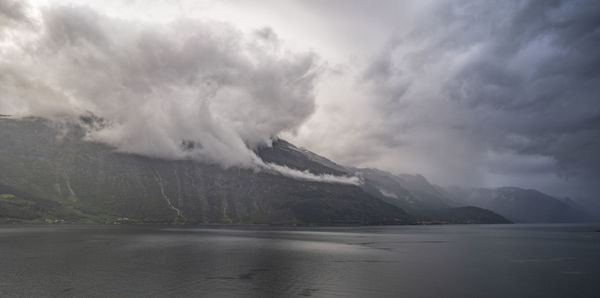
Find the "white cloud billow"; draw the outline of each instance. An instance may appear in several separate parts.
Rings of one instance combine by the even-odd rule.
[[[252,150],[259,146],[270,145],[272,139],[282,132],[295,130],[315,111],[314,85],[319,73],[318,57],[312,53],[293,53],[284,48],[274,32],[267,28],[246,35],[227,23],[192,20],[180,20],[167,24],[145,24],[111,18],[85,7],[53,7],[37,10],[25,6],[14,5],[1,8],[4,35],[0,35],[0,112],[20,116],[40,116],[52,119],[77,119],[82,115],[93,115],[103,120],[88,131],[87,138],[113,145],[120,151],[162,158],[188,158],[230,166],[267,168],[291,177],[311,180],[346,183],[355,183],[344,178],[314,175],[262,162]]]

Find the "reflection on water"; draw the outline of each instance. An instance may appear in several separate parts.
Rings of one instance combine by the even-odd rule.
[[[292,296],[331,297],[593,297],[600,291],[600,233],[594,233],[598,226],[570,225],[527,225],[423,226],[295,229],[291,228],[241,227],[198,227],[183,228],[148,226],[24,226],[0,225],[0,296],[34,296],[81,297],[132,296],[155,297],[173,296],[248,297],[288,297]]]

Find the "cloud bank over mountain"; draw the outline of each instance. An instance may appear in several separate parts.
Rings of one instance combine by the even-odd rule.
[[[456,1],[378,1],[378,5],[356,0],[309,1],[212,1],[144,2],[113,0],[92,3],[79,0],[32,1],[29,5],[7,0],[0,1],[0,114],[37,114],[47,116],[92,113],[106,120],[98,130],[90,131],[89,138],[113,144],[121,150],[156,156],[216,161],[227,166],[260,164],[251,150],[278,135],[343,164],[358,167],[377,167],[396,173],[421,173],[437,184],[494,187],[510,185],[539,189],[558,196],[595,196],[600,190],[600,106],[597,99],[600,92],[600,3],[591,0],[511,1],[466,0]]]
[[[272,29],[267,28],[245,35],[230,24],[183,19],[165,24],[146,24],[112,18],[85,7],[59,6],[37,10],[16,2],[2,2],[1,12],[3,28],[0,88],[0,110],[6,114],[43,116],[52,118],[93,114],[103,120],[89,132],[88,138],[112,144],[122,151],[167,158],[191,158],[220,163],[226,166],[255,164],[253,149],[257,146],[270,144],[271,139],[283,131],[293,131],[315,111],[314,82],[319,73],[318,57],[312,53],[295,53],[285,50]]]

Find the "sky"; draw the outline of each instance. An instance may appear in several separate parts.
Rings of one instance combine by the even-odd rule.
[[[171,158],[191,157],[228,166],[250,166],[261,162],[251,151],[278,136],[344,165],[379,168],[394,173],[419,173],[435,184],[480,187],[516,186],[539,189],[554,195],[592,198],[600,189],[600,1],[497,1],[475,0],[445,1],[360,1],[356,0],[254,1],[78,1],[74,0],[32,1],[0,0],[0,114],[41,116],[58,119],[93,114],[103,119],[91,127],[87,137],[114,145],[122,151]]]

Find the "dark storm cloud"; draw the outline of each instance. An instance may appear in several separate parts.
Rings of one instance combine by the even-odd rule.
[[[435,4],[410,30],[399,30],[380,56],[376,57],[362,75],[375,96],[373,105],[377,107],[387,130],[387,134],[377,133],[383,145],[388,138],[402,137],[409,146],[427,151],[434,162],[446,158],[472,165],[464,172],[447,174],[439,180],[454,181],[447,176],[459,174],[464,177],[477,177],[476,169],[489,172],[511,173],[522,178],[532,173],[551,172],[563,176],[585,176],[600,179],[600,89],[600,4],[596,1],[452,1]],[[461,155],[452,155],[453,148],[459,147],[468,153]],[[418,142],[424,134],[430,135],[428,146]]]

